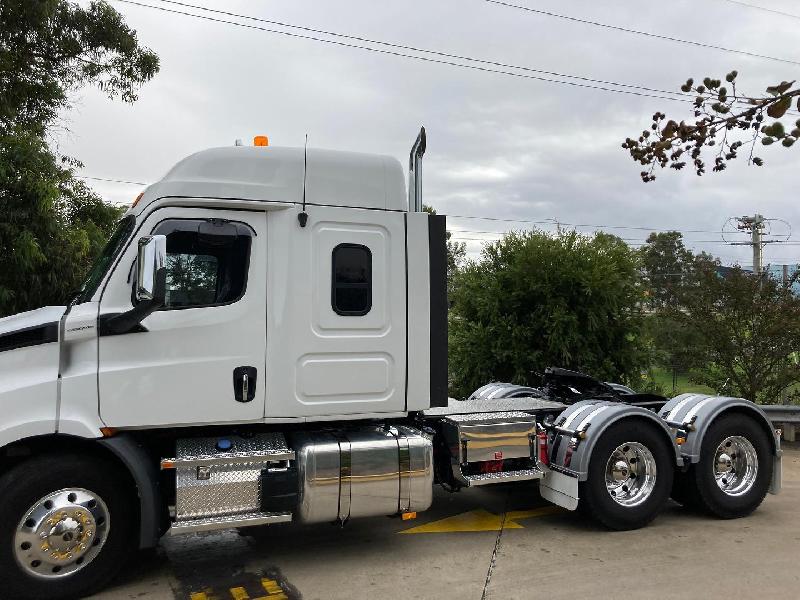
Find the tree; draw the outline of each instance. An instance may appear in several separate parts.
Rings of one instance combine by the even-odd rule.
[[[602,379],[633,380],[646,357],[641,348],[639,305],[641,294],[634,251],[617,237],[600,233],[591,238],[572,232],[551,236],[539,231],[507,234],[502,240],[485,246],[478,261],[468,262],[457,275],[450,317],[450,358],[452,394],[464,397],[487,381],[500,380],[524,384],[537,384],[544,368],[551,365],[579,369]]]
[[[696,343],[700,359],[692,373],[693,380],[723,391],[727,395],[739,396],[766,404],[780,403],[782,394],[800,381],[800,369],[793,358],[800,347],[800,299],[793,294],[791,287],[794,279],[783,284],[768,278],[756,276],[737,267],[728,270],[723,277],[713,269],[704,269],[697,274],[694,289],[686,293],[682,301],[683,309],[673,312],[674,318],[697,334]],[[796,390],[788,394],[797,401],[799,395]]]
[[[0,129],[7,131],[17,128],[43,133],[69,101],[69,94],[88,84],[96,85],[111,98],[119,96],[126,102],[135,102],[138,87],[153,77],[159,68],[158,57],[151,51],[139,45],[135,31],[126,26],[121,15],[105,2],[90,2],[86,8],[65,0],[4,0],[0,6]]]
[[[121,212],[119,208],[104,203],[79,180],[74,179],[70,170],[63,168],[59,159],[47,149],[41,137],[36,134],[0,136],[0,254],[3,258],[3,267],[0,271],[0,317],[48,304],[64,303],[71,292],[77,289],[93,258],[100,252],[110,231]]]
[[[0,252],[4,265],[0,273],[0,316],[33,308],[44,304],[65,302],[70,292],[77,288],[93,257],[98,254],[120,213],[120,208],[105,203],[82,182],[73,176],[73,169],[81,166],[77,160],[59,156],[48,147],[47,137],[61,111],[68,107],[70,94],[86,84],[96,85],[110,96],[130,102],[135,100],[137,87],[152,77],[158,69],[158,57],[139,45],[135,32],[127,27],[118,13],[104,2],[91,2],[87,8],[62,0],[4,0],[0,7]]]
[[[707,159],[704,154],[714,154],[712,171],[719,172],[726,168],[728,161],[736,159],[742,151],[747,152],[749,163],[761,167],[765,161],[754,154],[759,142],[765,147],[779,142],[788,149],[800,138],[800,119],[787,126],[781,119],[788,114],[794,102],[800,111],[800,86],[787,81],[766,88],[764,96],[752,96],[740,93],[736,87],[737,71],[732,71],[725,76],[725,83],[707,76],[700,85],[690,78],[681,87],[681,93],[694,100],[694,121],[667,119],[665,114],[659,111],[652,116],[652,124],[639,135],[626,139],[622,145],[634,160],[646,168],[640,173],[644,182],[655,180],[655,167],[682,170],[690,161],[697,175],[705,173]],[[776,119],[768,124],[764,124],[765,118]]]
[[[648,289],[648,301],[653,310],[675,304],[677,293],[685,277],[691,271],[694,255],[684,246],[682,233],[675,231],[657,233],[653,232],[649,235],[645,244],[639,249],[639,254],[646,285]]]

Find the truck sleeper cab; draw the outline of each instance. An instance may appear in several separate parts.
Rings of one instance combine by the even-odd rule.
[[[583,502],[596,519],[613,529],[632,529],[653,520],[669,497],[726,518],[747,515],[780,486],[780,443],[762,411],[747,400],[690,395],[646,407],[595,396],[570,405],[547,390],[528,389],[520,398],[478,393],[464,402],[447,398],[447,321],[445,217],[422,213],[420,161],[425,149],[424,129],[410,153],[408,196],[402,166],[393,158],[322,150],[240,146],[202,151],[179,162],[161,181],[148,187],[124,216],[78,296],[69,304],[0,319],[0,406],[7,417],[0,425],[0,487],[5,509],[0,516],[0,569],[14,598],[64,598],[85,595],[107,584],[135,548],[154,546],[161,535],[288,522],[348,522],[351,518],[422,512],[430,506],[435,482],[450,489],[538,479],[543,498],[572,510]]]

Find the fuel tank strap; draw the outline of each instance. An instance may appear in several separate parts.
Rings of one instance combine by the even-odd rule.
[[[349,519],[351,510],[352,465],[352,450],[350,440],[343,436],[339,436],[338,440],[340,451],[340,481],[339,510],[338,514],[340,522],[343,523]]]

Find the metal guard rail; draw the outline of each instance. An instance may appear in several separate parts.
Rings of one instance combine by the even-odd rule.
[[[794,442],[796,435],[796,425],[800,424],[800,405],[760,405],[774,426],[782,426],[783,436],[786,441]]]

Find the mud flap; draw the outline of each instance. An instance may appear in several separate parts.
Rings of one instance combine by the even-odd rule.
[[[577,476],[568,475],[554,470],[545,471],[544,477],[540,480],[540,494],[543,498],[556,505],[569,510],[575,510],[578,506],[578,480]]]
[[[773,467],[772,478],[768,492],[771,494],[776,494],[780,493],[782,486],[782,451],[780,448],[780,438],[776,436],[777,449],[773,459]]]

